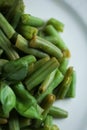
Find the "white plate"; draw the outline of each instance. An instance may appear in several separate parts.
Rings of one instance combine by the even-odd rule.
[[[26,10],[26,12],[32,14],[32,15],[40,17],[46,20],[50,18],[51,17],[57,18],[65,24],[65,29],[62,35],[63,38],[67,45],[70,49],[72,56],[70,60],[70,65],[74,66],[75,69],[77,73],[77,77],[76,94],[76,98],[63,101],[57,101],[55,105],[59,107],[61,107],[65,109],[69,112],[69,116],[68,118],[59,120],[60,119],[53,121],[57,124],[58,124],[61,130],[87,130],[87,90],[87,57],[87,30],[86,26],[83,21],[81,17],[79,16],[77,11],[74,11],[74,8],[72,8],[65,2],[61,0],[25,0]],[[69,3],[70,5],[70,2]],[[87,2],[86,3],[87,5]]]

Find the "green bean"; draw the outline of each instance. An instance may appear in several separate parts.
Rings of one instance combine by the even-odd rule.
[[[15,32],[15,30],[13,28],[8,22],[4,16],[0,13],[0,26],[1,28],[10,40],[11,36],[12,37]]]
[[[55,95],[51,94],[48,94],[44,99],[41,104],[41,106],[44,110],[42,113],[42,121],[38,120],[35,122],[35,124],[36,128],[41,126],[41,123],[46,119],[47,115],[49,112],[50,107],[51,107],[55,100]]]
[[[8,121],[9,126],[9,130],[20,130],[19,121],[18,116],[16,112],[12,112],[10,116],[9,123]]]
[[[49,24],[53,25],[56,30],[62,32],[63,32],[64,28],[64,24],[58,20],[54,18],[50,18],[47,23],[49,26]]]
[[[51,39],[49,36],[48,39],[50,39],[52,40],[53,36],[54,37],[58,37],[58,33],[52,25],[47,25],[46,27],[45,25],[44,31],[47,35],[52,36]]]
[[[57,125],[53,125],[51,129],[52,130],[60,130],[58,126]]]
[[[48,75],[54,70],[58,67],[59,63],[58,62],[55,58],[50,59],[52,60],[47,61],[47,62],[44,67],[44,64],[41,69],[40,67],[35,73],[30,76],[32,77],[28,77],[25,81],[25,85],[26,84],[28,90],[30,90],[41,83],[46,77]]]
[[[0,46],[6,53],[9,58],[9,59],[14,60],[18,58],[19,58],[19,54],[15,51],[11,45],[11,41],[10,43],[9,38],[8,40],[0,28]]]
[[[57,98],[62,99],[64,99],[69,89],[72,79],[71,74],[72,76],[73,68],[74,67],[69,67],[67,71],[66,72],[65,77],[64,75],[64,79],[58,87],[56,91],[57,97]]]
[[[44,99],[41,104],[41,106],[44,110],[42,114],[43,116],[43,120],[45,120],[47,115],[49,112],[49,111],[55,100],[55,95],[52,94],[48,94]]]
[[[42,83],[39,87],[38,93],[44,93],[47,89],[50,84],[51,84],[54,78],[55,74],[57,70],[56,68],[52,73],[50,73],[47,77]]]
[[[53,43],[53,44],[59,48],[60,48],[63,53],[65,57],[70,57],[70,52],[66,45],[58,33],[57,32],[57,36],[45,36],[44,38],[49,41]],[[50,26],[51,26],[51,25],[50,24]]]
[[[68,112],[56,106],[53,106],[54,102],[58,99],[70,98],[75,97],[76,73],[73,69],[73,67],[68,67],[69,59],[71,55],[69,49],[59,33],[64,31],[64,24],[60,21],[54,18],[50,18],[46,23],[43,19],[33,16],[30,14],[24,14],[24,5],[23,0],[6,0],[1,0],[0,3],[0,61],[0,130],[59,130],[59,127],[53,123],[53,118],[64,118],[68,117]]]
[[[48,56],[44,58],[42,58],[34,63],[35,64],[31,64],[29,67],[28,76],[29,76],[36,71],[41,67],[44,65],[45,65],[45,64],[49,59],[50,61],[50,57]]]
[[[50,42],[44,39],[37,36],[35,37],[31,40],[29,46],[30,44],[30,47],[36,48],[41,50],[47,53],[52,56],[54,56],[60,60],[62,60],[60,59],[64,56],[63,55],[60,49],[58,48]]]
[[[68,91],[66,95],[66,97],[69,97],[70,99],[70,97],[73,98],[75,97],[76,93],[76,73],[73,69],[72,78],[72,80]]]
[[[64,118],[68,117],[68,112],[58,107],[54,106],[52,106],[49,111],[49,113],[52,117],[57,118]]]
[[[38,29],[34,27],[27,25],[19,25],[18,30],[18,32],[28,40],[32,39],[33,37],[37,35],[38,31]]]
[[[44,21],[41,19],[37,17],[27,14],[23,14],[21,18],[21,22],[26,25],[30,25],[36,27],[40,27],[44,25]]]
[[[30,48],[29,47],[28,41],[19,34],[17,37],[17,39],[15,45],[17,48],[26,53],[29,54],[33,55],[39,58],[43,58],[49,55],[41,51],[36,49]]]
[[[53,92],[54,89],[60,84],[63,79],[64,76],[63,75],[58,69],[57,71],[54,78],[53,82],[49,85],[47,91],[44,92],[44,93],[37,95],[36,99],[37,97],[37,102],[40,103],[41,103],[41,102],[45,97],[47,95]]]
[[[44,122],[44,127],[49,126],[47,127],[52,127],[53,123],[53,117],[51,115],[47,115],[47,116]]]
[[[59,69],[64,75],[66,71],[68,66],[69,61],[68,58],[63,58],[60,64]]]

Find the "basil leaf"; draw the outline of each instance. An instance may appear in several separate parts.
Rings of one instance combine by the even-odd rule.
[[[16,97],[13,91],[6,83],[2,82],[0,84],[0,99],[2,106],[3,111],[6,115],[7,114],[15,107],[16,103]]]

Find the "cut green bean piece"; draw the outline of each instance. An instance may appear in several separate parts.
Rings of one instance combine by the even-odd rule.
[[[59,69],[63,74],[65,74],[68,66],[69,61],[68,58],[63,58],[60,64]]]
[[[38,85],[44,80],[45,80],[46,76],[50,74],[51,72],[57,68],[59,64],[57,60],[55,59],[57,58],[52,58],[52,59],[46,62],[45,67],[43,64],[43,67],[39,68],[35,73],[30,76],[32,77],[28,77],[25,82],[26,85],[28,90],[30,90],[34,88],[34,87]]]
[[[45,121],[46,118],[50,108],[54,102],[55,100],[55,95],[51,94],[48,94],[44,99],[41,104],[41,106],[44,110],[42,114],[42,121],[37,120],[35,124],[36,128],[41,126],[41,124],[44,120]]]
[[[60,130],[58,126],[57,125],[53,125],[51,128],[51,130]]]
[[[56,37],[50,36],[46,36],[45,39],[52,43],[59,48],[62,52],[64,56],[65,57],[69,58],[71,56],[70,52],[68,48],[67,49],[65,44],[64,46],[65,43],[64,43],[59,39]]]
[[[32,39],[33,37],[37,35],[38,31],[38,29],[34,27],[27,25],[19,25],[18,32],[28,40]]]
[[[64,56],[63,55],[60,49],[58,48],[50,42],[44,39],[37,36],[35,37],[31,40],[29,46],[30,44],[30,47],[36,48],[41,50],[47,53],[52,56],[54,56],[60,60],[62,60],[60,59]]]
[[[15,30],[13,28],[8,22],[4,16],[0,13],[0,26],[1,28],[10,40],[11,36],[12,37],[15,32]]]
[[[66,72],[65,77],[64,75],[64,79],[58,87],[56,92],[58,100],[59,99],[64,99],[68,91],[72,80],[72,76],[71,76],[73,72],[73,67],[69,67]]]
[[[50,57],[48,56],[44,58],[42,58],[34,63],[35,64],[31,64],[29,67],[28,76],[29,76],[40,68],[44,65],[45,65],[45,64],[49,59],[50,61]]]
[[[17,48],[25,53],[33,55],[37,57],[38,58],[43,58],[47,56],[49,56],[49,55],[39,50],[31,48],[29,48],[29,44],[28,41],[19,34],[18,33],[17,39],[15,45]]]
[[[49,111],[49,113],[52,117],[57,118],[64,118],[68,117],[68,112],[58,107],[54,106],[52,106]]]
[[[33,16],[29,14],[23,14],[21,18],[21,22],[26,25],[30,25],[36,27],[40,27],[44,25],[44,21],[40,18]]]
[[[64,24],[58,20],[54,18],[50,18],[47,23],[48,24],[49,24],[53,25],[56,30],[62,32],[63,32],[64,28]]]
[[[42,114],[43,116],[43,120],[45,120],[47,115],[49,112],[49,111],[55,100],[55,95],[52,94],[48,94],[44,99],[41,104],[41,106],[44,110]]]
[[[40,94],[45,92],[48,88],[48,87],[52,82],[55,76],[57,69],[56,69],[51,73],[47,76],[47,77],[42,83],[39,88],[38,93],[40,93]]]
[[[47,33],[45,34],[53,37],[58,37],[58,33],[52,25],[48,25],[44,28],[44,32]],[[50,39],[49,36],[48,39]],[[51,37],[51,39],[52,39],[52,38]]]
[[[40,94],[35,98],[37,98],[37,102],[40,103],[41,103],[41,102],[45,97],[47,95],[53,92],[54,89],[60,84],[63,79],[64,76],[63,75],[58,69],[57,71],[54,78],[53,82],[49,85],[47,91],[43,92],[45,93]]]
[[[72,80],[68,91],[66,95],[66,97],[69,97],[70,99],[70,97],[73,98],[75,97],[76,93],[76,71],[73,70],[72,76]]]
[[[9,123],[8,121],[9,126],[9,130],[20,130],[19,121],[18,117],[16,112],[12,112],[10,116]]]
[[[53,123],[53,117],[51,115],[47,115],[47,116],[44,122],[44,127],[48,126],[52,127]]]
[[[11,41],[10,43],[9,39],[7,39],[7,38],[4,34],[0,28],[0,46],[6,53],[9,58],[9,59],[14,60],[18,58],[19,58],[19,56],[17,52],[15,51],[11,45]]]

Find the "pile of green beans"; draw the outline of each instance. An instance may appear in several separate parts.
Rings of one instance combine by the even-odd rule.
[[[73,67],[69,65],[70,53],[69,49],[65,43],[59,33],[64,31],[64,24],[58,20],[54,18],[50,18],[48,21],[44,21],[43,19],[24,13],[24,4],[22,0],[16,0],[8,1],[7,5],[4,0],[1,0],[0,7],[0,130],[59,130],[59,127],[53,123],[53,119],[56,118],[61,119],[59,118],[64,118],[68,117],[68,111],[53,105],[55,101],[62,100],[68,98],[74,98],[76,93],[75,91],[76,81],[76,73]]]

